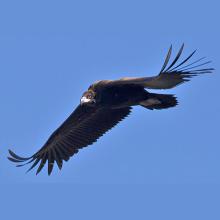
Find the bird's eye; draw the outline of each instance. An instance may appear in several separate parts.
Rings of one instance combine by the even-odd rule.
[[[87,95],[88,100],[89,99],[92,99],[92,96],[91,95]]]

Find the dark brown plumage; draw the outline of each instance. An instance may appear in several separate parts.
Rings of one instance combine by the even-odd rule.
[[[214,68],[195,69],[211,62],[199,63],[203,58],[187,65],[183,65],[194,55],[195,51],[179,64],[176,64],[182,53],[184,45],[183,44],[177,55],[171,64],[167,67],[169,61],[171,56],[172,46],[170,47],[163,66],[159,74],[159,75],[153,77],[131,78],[124,78],[117,80],[105,80],[99,81],[91,85],[87,91],[82,96],[80,105],[75,110],[57,130],[52,134],[48,140],[40,150],[29,158],[20,157],[10,150],[9,151],[10,156],[8,159],[18,164],[17,166],[23,166],[26,164],[32,163],[32,164],[28,171],[35,167],[38,163],[37,175],[41,171],[45,164],[48,163],[48,174],[50,175],[53,169],[55,161],[58,166],[61,170],[64,161],[68,161],[70,157],[77,153],[82,148],[92,144],[100,137],[109,130],[130,114],[133,106],[140,105],[148,109],[162,109],[177,106],[177,100],[173,95],[149,93],[144,88],[153,89],[169,89],[188,81],[191,77],[205,73],[211,73]]]

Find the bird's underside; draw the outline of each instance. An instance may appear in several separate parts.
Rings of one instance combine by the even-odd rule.
[[[90,86],[88,90],[83,95],[81,99],[81,103],[59,128],[50,136],[48,140],[40,150],[30,157],[25,158],[17,155],[9,149],[10,158],[9,156],[8,159],[16,163],[18,167],[23,166],[27,164],[31,164],[29,171],[39,164],[36,174],[38,174],[47,162],[48,166],[48,174],[50,175],[53,169],[55,162],[58,166],[61,170],[64,161],[68,161],[70,157],[77,153],[81,148],[86,147],[97,141],[97,139],[103,135],[130,114],[133,106],[140,105],[148,109],[162,109],[177,106],[177,100],[173,95],[149,93],[144,89],[170,89],[182,83],[189,81],[191,77],[206,73],[211,73],[213,69],[211,68],[198,68],[211,62],[200,62],[205,58],[202,58],[188,64],[187,61],[194,55],[195,51],[181,62],[177,63],[182,53],[184,45],[183,44],[177,55],[169,66],[168,64],[171,56],[172,46],[170,47],[163,66],[159,74],[153,77],[129,78],[124,78],[117,80],[105,80],[99,81]]]

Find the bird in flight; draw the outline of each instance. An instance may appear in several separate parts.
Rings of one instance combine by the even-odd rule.
[[[13,151],[9,150],[9,160],[16,163],[19,168],[27,164],[31,164],[29,171],[38,165],[36,175],[40,172],[46,163],[48,164],[48,175],[51,175],[55,161],[60,170],[63,165],[63,161],[67,161],[82,148],[92,144],[99,138],[125,118],[131,113],[133,106],[141,106],[147,109],[166,109],[177,105],[177,100],[174,95],[166,94],[157,94],[146,91],[146,89],[170,89],[190,80],[194,76],[206,73],[211,73],[214,69],[201,67],[211,62],[207,62],[201,61],[205,58],[198,59],[193,62],[187,63],[196,51],[193,52],[182,61],[178,63],[178,61],[181,56],[184,47],[184,43],[171,63],[169,62],[171,57],[172,45],[169,49],[164,63],[158,75],[151,77],[144,77],[136,78],[128,77],[117,80],[104,80],[98,81],[91,85],[86,92],[84,92],[80,100],[80,104],[58,129],[54,131],[42,148],[30,157],[21,157],[15,154]]]

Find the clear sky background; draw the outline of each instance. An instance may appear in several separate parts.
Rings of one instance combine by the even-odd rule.
[[[0,1],[0,96],[1,100],[0,119],[0,219],[7,219],[153,219],[220,219],[220,115],[219,87],[220,79],[220,56],[219,1],[176,1],[172,0],[162,1],[115,1],[87,1],[40,1],[8,1]],[[104,79],[115,79],[127,76],[147,76],[158,74],[171,42],[176,52],[184,41],[186,46],[184,53],[185,57],[195,49],[199,49],[194,59],[205,56],[214,62],[210,65],[216,69],[215,73],[195,78],[189,83],[167,92],[177,95],[180,105],[176,108],[160,111],[151,111],[138,107],[134,109],[133,114],[92,146],[82,150],[59,171],[56,166],[52,175],[48,177],[45,169],[37,177],[33,171],[25,175],[26,168],[17,168],[6,159],[8,147],[20,155],[28,156],[33,154],[41,147],[48,137],[76,107],[82,94],[93,81]]]

